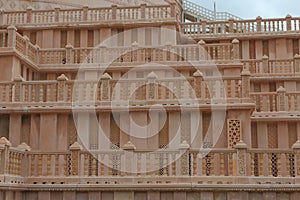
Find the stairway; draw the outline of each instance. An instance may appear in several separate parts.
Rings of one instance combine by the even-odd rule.
[[[205,19],[208,21],[214,21],[214,11],[208,9],[201,6],[197,4],[187,0],[183,0],[183,6],[185,14],[185,19],[186,19],[190,21],[198,21],[201,19]],[[220,21],[232,19],[237,20],[241,20],[243,19],[227,12],[217,12],[216,15],[216,21]]]

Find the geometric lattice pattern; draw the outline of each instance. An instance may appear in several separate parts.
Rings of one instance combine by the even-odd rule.
[[[277,128],[277,124],[275,123],[272,123],[268,124],[268,148],[278,148],[278,141]]]
[[[228,148],[234,148],[235,145],[240,141],[242,137],[241,120],[233,119],[229,119],[228,122],[227,126],[228,138]]]

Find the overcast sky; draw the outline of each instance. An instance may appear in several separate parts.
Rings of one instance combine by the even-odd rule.
[[[217,12],[226,11],[242,18],[247,19],[253,19],[259,16],[266,18],[285,17],[288,13],[294,17],[300,17],[300,0],[216,0],[217,8]],[[213,10],[213,0],[190,0],[199,4],[205,7]]]

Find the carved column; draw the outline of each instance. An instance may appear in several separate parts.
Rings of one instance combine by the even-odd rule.
[[[126,175],[130,175],[135,173],[136,172],[135,167],[136,160],[135,159],[134,151],[136,148],[134,144],[130,141],[129,141],[123,146],[123,150],[125,151],[125,163],[122,163],[126,165],[125,166],[121,166],[121,172],[123,175],[124,171]]]
[[[7,42],[8,40],[7,47],[15,48],[16,46],[16,36],[17,28],[14,26],[12,25],[7,28],[8,32],[8,37]]]
[[[240,58],[239,45],[239,41],[238,39],[234,39],[232,42],[233,46],[233,58],[234,62],[237,62]]]
[[[71,44],[67,44],[65,48],[66,50],[66,64],[73,64],[74,62],[74,55],[73,46]]]
[[[256,32],[261,32],[262,30],[262,26],[261,25],[262,21],[262,17],[258,16],[256,19],[256,24],[257,22],[256,28]]]
[[[171,2],[170,4],[171,10],[171,17],[174,18],[176,17],[176,3],[175,2]]]
[[[117,9],[117,5],[113,5],[111,6],[112,10],[112,19],[115,20],[116,20],[116,18],[117,14],[116,16]]]
[[[183,141],[179,148],[181,157],[180,158],[180,175],[183,176],[189,176],[190,174],[190,170],[189,172],[190,167],[189,158],[189,153],[190,145],[185,141]]]
[[[297,53],[294,57],[294,69],[295,73],[300,73],[300,55],[298,54]]]
[[[68,80],[68,78],[63,74],[57,78],[58,83],[57,88],[58,86],[57,91],[57,99],[60,103],[61,102],[65,101],[67,96],[66,83]]]
[[[0,139],[0,150],[1,154],[0,155],[1,155],[0,160],[0,174],[8,174],[9,172],[9,148],[11,145],[11,144],[7,138],[3,137],[1,138]]]
[[[242,103],[249,103],[250,101],[250,75],[251,75],[249,70],[245,69],[244,69],[241,74],[242,81],[241,82],[241,97]]]
[[[285,112],[286,110],[286,92],[285,87],[284,89],[281,85],[280,88],[277,89],[277,111],[280,112]]]
[[[247,161],[246,156],[247,146],[242,140],[235,145],[235,149],[237,150],[237,171],[236,175],[239,176],[246,176],[247,174]]]
[[[154,103],[154,102],[157,98],[157,91],[158,89],[156,83],[158,77],[157,76],[154,72],[151,72],[147,77],[147,83],[146,88],[147,100],[149,104]]]
[[[287,15],[286,17],[286,21],[287,31],[291,31],[292,30],[292,26],[291,22],[292,20],[292,16],[291,15]]]
[[[100,93],[101,97],[100,100],[103,101],[109,101],[111,100],[110,96],[111,98],[111,91],[110,80],[112,79],[110,75],[106,73],[101,77],[101,89]]]
[[[292,148],[294,152],[294,161],[295,175],[296,177],[300,177],[300,140],[297,140],[295,144],[292,145]]]
[[[146,4],[142,4],[140,5],[141,11],[141,18],[144,19],[145,19],[146,13]]]
[[[83,21],[87,21],[88,19],[88,9],[89,9],[87,5],[86,4],[83,8]]]
[[[55,7],[55,22],[59,22],[59,21],[60,15],[59,17],[60,13],[60,8],[59,7]]]
[[[206,25],[207,23],[205,19],[201,21],[203,22],[201,23],[202,25],[202,34],[206,34]]]
[[[234,19],[229,19],[229,33],[233,33],[235,31],[233,29]]]
[[[14,101],[17,102],[23,101],[22,88],[22,82],[25,80],[20,76],[16,76],[14,79]]]
[[[262,58],[262,69],[258,72],[261,73],[271,73],[272,69],[269,69],[269,57],[266,55],[265,54]]]
[[[202,98],[201,97],[201,87],[203,79],[203,74],[198,70],[193,74],[194,80],[194,91],[197,98],[198,99]]]
[[[71,157],[70,174],[72,176],[77,176],[79,175],[80,163],[80,152],[82,148],[80,144],[78,142],[74,142],[70,147]]]
[[[32,11],[33,9],[30,5],[29,7],[27,7],[26,11],[27,17],[26,21],[27,19],[27,23],[32,23]]]

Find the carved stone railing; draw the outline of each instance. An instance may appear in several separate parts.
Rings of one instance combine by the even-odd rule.
[[[145,78],[112,80],[108,74],[104,74],[99,80],[69,80],[63,75],[59,76],[56,81],[25,81],[19,76],[14,79],[14,82],[0,82],[0,102],[5,103],[15,102],[30,103],[46,103],[63,102],[74,103],[87,102],[110,102],[117,105],[126,104],[148,104],[150,101],[160,103],[174,102],[181,103],[178,101],[192,101],[197,100],[201,103],[207,104],[214,101],[227,102],[240,102],[244,99],[249,99],[250,75],[243,72],[241,76],[229,77],[204,77],[199,70],[191,77],[159,78],[152,72]]]
[[[253,101],[256,105],[256,111],[259,112],[299,112],[300,108],[300,92],[286,92],[285,88],[280,87],[277,91],[278,92],[261,92],[251,93],[251,97]]]
[[[167,62],[177,62],[200,61],[214,61],[218,63],[228,63],[233,62],[234,59],[239,59],[239,52],[234,43],[214,44],[206,44],[202,41],[201,43],[192,45],[179,45],[173,46],[169,45],[153,47],[141,46],[134,44],[132,46],[116,47],[107,47],[103,46],[92,48],[74,48],[70,45],[67,45],[66,48],[52,49],[40,49],[38,53],[40,62],[38,63],[42,68],[42,65],[80,64],[85,63],[85,64],[110,63],[126,64],[131,63]]]
[[[171,3],[171,5],[150,5],[142,4],[139,6],[121,6],[121,7],[114,5],[110,7],[92,8],[85,6],[80,9],[64,9],[56,8],[53,10],[34,10],[30,7],[25,11],[5,11],[1,13],[0,19],[3,19],[0,23],[2,25],[13,25],[22,26],[31,24],[32,25],[49,25],[57,23],[64,23],[62,24],[71,23],[90,22],[94,23],[96,22],[119,21],[154,20],[175,20],[176,14],[176,7],[174,3]]]
[[[188,23],[182,23],[181,26],[183,32],[186,36],[195,37],[200,37],[212,35],[244,34],[265,33],[279,32],[298,31],[300,30],[300,18],[294,18],[289,15],[285,18],[267,19],[262,19],[260,16],[253,20],[233,20],[233,19],[226,21],[206,21],[204,20],[200,22]]]
[[[245,68],[249,69],[250,72],[252,76],[271,76],[278,75],[282,76],[285,75],[290,76],[294,74],[299,74],[300,72],[300,57],[297,53],[293,59],[286,59],[282,60],[282,59],[271,60],[266,56],[259,60],[254,59],[248,60],[241,60],[241,61],[244,65]]]
[[[188,143],[185,141],[176,149],[137,150],[133,144],[129,142],[120,149],[94,150],[83,150],[81,146],[76,142],[70,146],[69,150],[58,152],[32,151],[29,146],[24,143],[20,145],[16,148],[10,147],[10,142],[5,138],[1,138],[0,143],[0,153],[1,157],[0,164],[0,180],[5,182],[5,179],[1,180],[1,176],[14,177],[21,177],[26,178],[27,183],[39,184],[58,183],[62,184],[67,183],[87,183],[94,178],[101,184],[110,184],[111,180],[103,179],[108,177],[117,178],[119,182],[129,177],[134,177],[142,179],[144,177],[157,177],[157,184],[165,179],[170,183],[175,183],[186,182],[185,178],[196,178],[196,180],[204,182],[218,182],[236,183],[236,178],[243,178],[243,183],[252,183],[259,184],[262,179],[266,182],[272,182],[272,178],[291,178],[300,176],[299,166],[300,164],[300,141],[296,142],[291,149],[248,149],[246,144],[241,141],[236,144],[234,148],[213,149],[191,149]],[[290,183],[294,183],[294,179],[289,179]],[[175,180],[171,177],[182,178]]]

